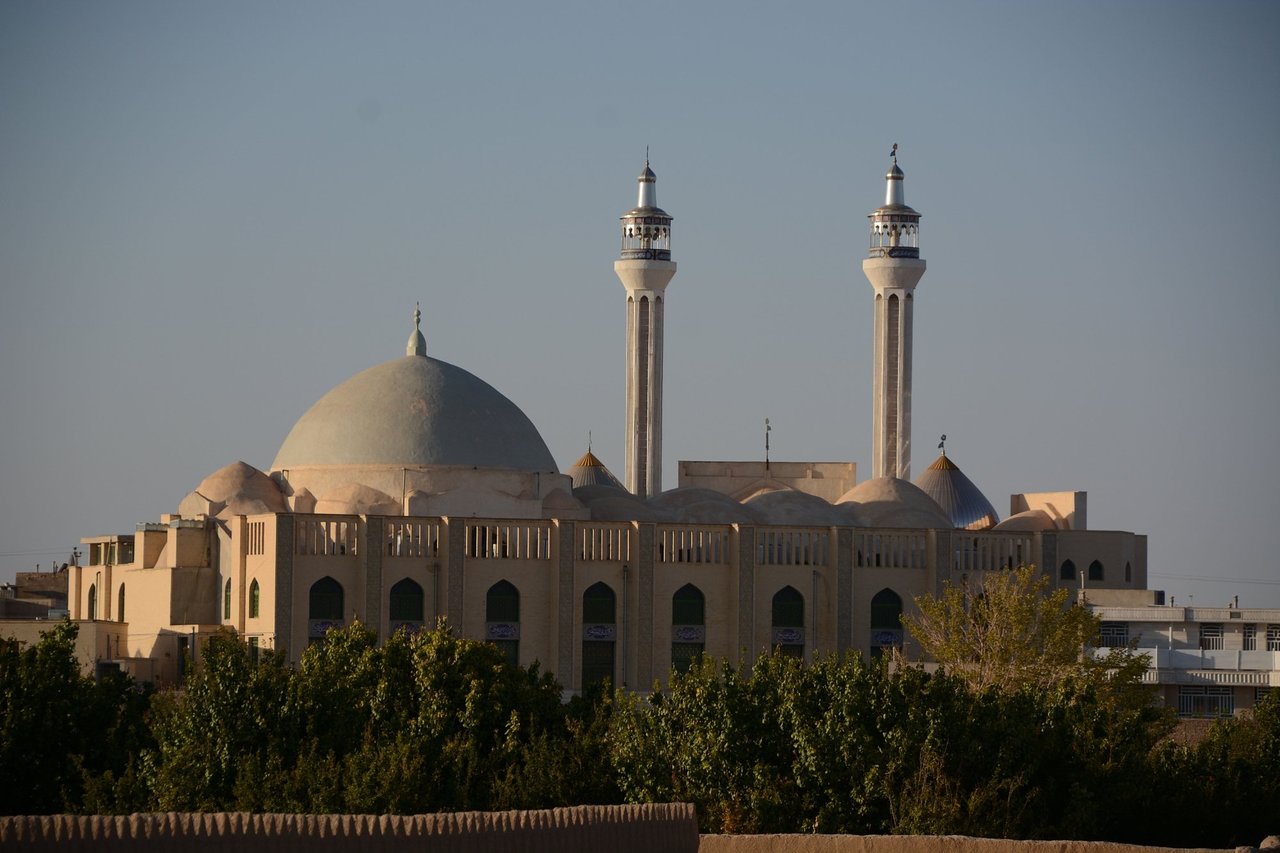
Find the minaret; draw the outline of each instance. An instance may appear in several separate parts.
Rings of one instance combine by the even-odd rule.
[[[904,174],[897,164],[897,144],[892,151],[893,163],[887,175],[885,204],[870,214],[870,250],[861,267],[875,290],[874,317],[874,354],[872,478],[889,476],[910,480],[913,293],[927,266],[919,251],[919,228],[920,214],[905,204],[903,185]]]
[[[621,253],[613,268],[627,292],[625,488],[637,496],[648,497],[661,493],[663,372],[663,293],[677,269],[671,258],[670,245],[672,217],[656,205],[656,177],[646,158],[645,168],[638,179],[639,189],[637,206],[621,217]]]

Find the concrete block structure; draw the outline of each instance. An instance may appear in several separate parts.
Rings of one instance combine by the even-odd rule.
[[[1229,717],[1252,708],[1270,692],[1280,690],[1280,609],[1243,608],[1234,600],[1223,607],[1177,605],[1158,591],[1089,590],[1081,593],[1082,602],[1102,620],[1101,643],[1095,654],[1104,655],[1113,647],[1129,647],[1150,658],[1144,682],[1156,687],[1162,702],[1183,717]]]

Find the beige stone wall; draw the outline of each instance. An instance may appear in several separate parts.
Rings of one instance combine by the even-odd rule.
[[[449,851],[483,853],[493,851],[553,851],[557,853],[651,853],[941,853],[1175,853],[1175,848],[1084,841],[1024,841],[947,836],[748,835],[698,835],[694,807],[688,804],[585,806],[549,810],[404,816],[161,813],[120,816],[0,816],[0,848],[27,851],[127,850],[264,851]],[[1176,848],[1179,853],[1228,853],[1208,848]]]
[[[1026,561],[1073,559],[1078,567],[1100,558],[1108,570],[1104,585],[1137,588],[1145,575],[1145,540],[1125,532],[1095,531],[1008,534],[937,530],[883,530],[728,524],[660,524],[500,518],[301,514],[242,515],[221,519],[165,517],[162,529],[144,531],[140,563],[70,568],[69,599],[73,619],[86,612],[89,586],[100,584],[98,613],[115,613],[120,583],[126,585],[130,655],[155,659],[162,679],[177,677],[176,637],[228,627],[265,648],[285,649],[296,662],[309,643],[310,587],[324,576],[332,577],[344,588],[342,623],[358,619],[384,637],[390,635],[390,588],[407,577],[423,588],[423,626],[444,615],[465,638],[486,638],[486,592],[496,581],[509,580],[521,592],[520,662],[539,662],[571,691],[581,685],[582,593],[599,580],[611,586],[617,600],[615,682],[643,691],[669,676],[671,656],[671,599],[686,582],[697,586],[706,598],[706,652],[737,664],[744,649],[749,661],[772,643],[772,598],[783,586],[794,586],[805,600],[805,654],[870,650],[870,601],[883,588],[896,592],[909,612],[915,596],[940,593],[943,580],[980,582],[982,573]],[[259,584],[259,616],[249,616],[249,588]],[[166,539],[151,568],[144,567],[160,537]],[[223,594],[231,582],[231,614],[226,616]],[[1123,563],[1133,564],[1132,582],[1123,583]],[[908,635],[904,650],[913,659],[919,652]]]
[[[125,647],[129,629],[128,623],[96,621],[96,622],[77,622],[78,631],[74,653],[83,673],[91,676],[96,661],[118,658]],[[33,645],[39,642],[43,634],[53,629],[58,623],[45,620],[0,620],[0,636],[12,638],[28,645]]]
[[[1175,848],[1083,841],[1024,841],[947,836],[780,835],[733,836],[703,835],[698,853],[1174,853]],[[1176,848],[1177,853],[1227,853],[1205,848]]]
[[[393,851],[478,853],[545,850],[560,853],[648,853],[652,851],[695,853],[700,847],[693,805],[680,804],[618,806],[585,806],[535,811],[480,813],[476,812],[410,816],[249,814],[245,813],[189,814],[172,813],[82,817],[69,815],[0,817],[0,849],[39,851],[112,850],[281,851]]]
[[[1075,530],[1087,530],[1087,493],[1082,491],[1062,491],[1058,492],[1023,493],[1010,495],[1010,515],[1033,510],[1043,510],[1059,525],[1060,529]]]
[[[856,462],[800,462],[772,461],[767,470],[762,460],[738,461],[682,461],[678,464],[678,487],[709,488],[740,500],[748,497],[763,488],[790,488],[819,497],[834,503],[856,485]]]

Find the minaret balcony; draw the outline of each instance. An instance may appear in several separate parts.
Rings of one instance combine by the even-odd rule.
[[[918,247],[912,246],[882,246],[872,245],[869,251],[869,258],[903,258],[918,259],[920,255]]]
[[[649,217],[626,217],[623,222],[620,259],[658,260],[669,261],[671,257],[671,235],[669,218]]]

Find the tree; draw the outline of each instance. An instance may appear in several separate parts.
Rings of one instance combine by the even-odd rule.
[[[85,802],[87,787],[92,794],[101,788],[100,779],[114,780],[129,774],[133,758],[151,742],[143,718],[151,695],[123,674],[107,675],[97,682],[83,675],[75,653],[77,626],[66,621],[53,625],[36,644],[27,645],[11,638],[0,638],[0,812],[7,814],[38,814],[80,810]]]
[[[991,688],[1015,690],[1027,687],[1047,688],[1098,668],[1084,654],[1085,646],[1099,634],[1099,619],[1082,607],[1068,604],[1068,589],[1049,590],[1049,580],[1030,565],[1007,572],[987,572],[980,588],[947,582],[941,597],[921,596],[914,599],[920,615],[903,614],[904,623],[929,657],[979,692]],[[1107,661],[1103,669],[1113,669],[1129,662],[1122,656]]]

